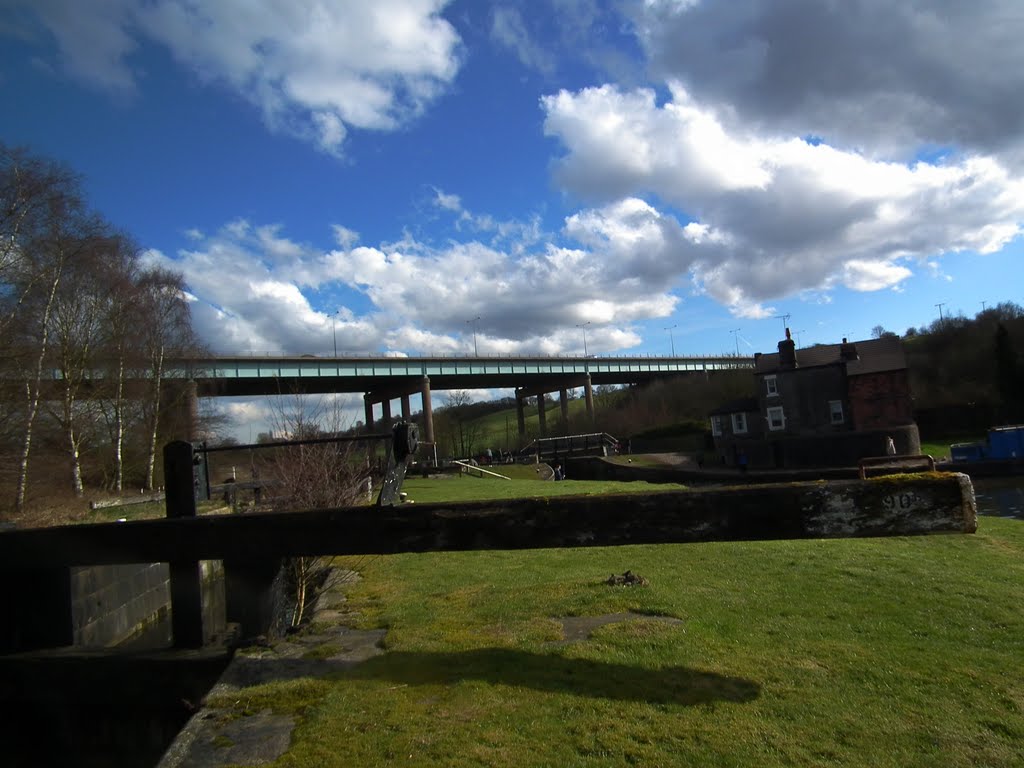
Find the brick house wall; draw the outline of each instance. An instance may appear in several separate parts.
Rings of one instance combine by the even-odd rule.
[[[868,374],[850,377],[848,385],[850,413],[854,429],[859,430],[883,429],[893,425],[906,425],[914,422],[914,418],[908,373],[904,370]]]

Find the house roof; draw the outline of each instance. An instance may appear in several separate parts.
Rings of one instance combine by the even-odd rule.
[[[844,360],[841,353],[844,344],[816,345],[796,350],[797,369],[841,364],[845,363],[847,374],[851,376],[906,369],[907,365],[900,338],[895,336],[887,336],[877,339],[857,341],[845,346],[855,347],[858,359]],[[769,374],[780,371],[779,353],[755,354],[755,374]]]

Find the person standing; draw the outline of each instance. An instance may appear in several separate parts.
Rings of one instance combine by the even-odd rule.
[[[893,438],[891,436],[887,436],[886,441],[886,454],[890,456],[896,455],[896,449]]]

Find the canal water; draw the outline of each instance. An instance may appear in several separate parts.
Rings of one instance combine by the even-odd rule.
[[[1024,520],[1024,477],[1011,477],[1007,478],[978,478],[972,480],[979,515],[985,515],[1006,517]]]

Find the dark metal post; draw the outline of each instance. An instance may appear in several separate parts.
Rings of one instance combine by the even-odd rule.
[[[199,648],[204,644],[201,579],[199,562],[195,560],[169,562],[171,595],[172,632],[174,646],[178,648]],[[196,483],[194,469],[195,455],[191,443],[175,440],[164,447],[164,468],[166,495],[166,514],[168,518],[194,518],[196,514]]]

